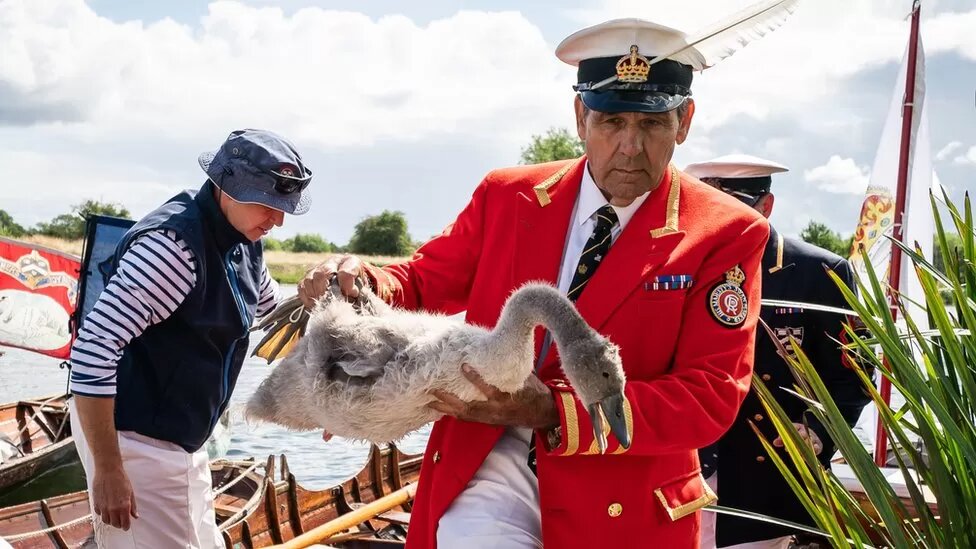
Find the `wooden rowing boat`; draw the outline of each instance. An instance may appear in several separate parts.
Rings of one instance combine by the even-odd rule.
[[[8,491],[16,488],[31,480],[44,471],[78,460],[72,437],[66,400],[67,395],[62,394],[0,405],[0,491]]]
[[[367,514],[336,531],[339,535],[330,541],[331,546],[355,549],[402,546],[409,520],[409,500],[419,475],[422,455],[404,455],[393,445],[382,449],[373,447],[366,465],[353,477],[329,489],[314,491],[303,489],[289,470],[286,458],[270,456],[265,463],[221,459],[212,461],[210,465],[215,494],[215,513],[227,548],[255,548],[285,542],[341,518],[358,517],[365,506],[392,494],[409,490],[410,496],[379,512]],[[64,549],[95,546],[87,491],[82,491],[15,506],[0,510],[0,537],[19,549]]]
[[[6,508],[0,511],[0,537],[17,549],[65,549],[83,547],[95,547],[94,534],[87,491],[81,491]],[[263,498],[265,479],[264,469],[274,462],[270,459],[267,465],[250,460],[235,461],[219,459],[211,462],[210,467],[214,489],[218,524],[232,524],[242,520],[255,509]]]
[[[415,483],[419,478],[422,455],[404,455],[394,445],[381,449],[373,445],[368,462],[355,476],[336,486],[322,491],[310,491],[299,486],[289,469],[285,457],[281,456],[277,476],[270,472],[266,478],[264,496],[257,510],[241,521],[223,528],[225,543],[228,549],[235,547],[253,548],[283,543],[352,513],[368,504]],[[387,548],[401,546],[406,534],[410,508],[408,500],[378,514],[369,515],[367,519],[342,530],[339,538],[331,538],[330,546],[357,549],[377,547]]]

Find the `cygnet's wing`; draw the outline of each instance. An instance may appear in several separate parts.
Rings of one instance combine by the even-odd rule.
[[[330,365],[329,374],[331,379],[338,379],[343,377],[370,378],[381,375],[388,365],[394,362],[398,352],[408,344],[408,338],[391,327],[382,325],[382,320],[358,323],[355,327],[350,327],[356,331],[346,331],[335,335],[333,339],[333,352],[329,361]]]

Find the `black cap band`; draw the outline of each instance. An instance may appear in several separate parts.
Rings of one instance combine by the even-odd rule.
[[[771,176],[759,176],[761,177],[740,178],[703,177],[702,180],[706,182],[717,182],[722,188],[753,194],[760,194],[770,192],[772,180]]]
[[[604,90],[650,91],[686,95],[690,95],[690,88],[693,76],[692,67],[670,59],[666,59],[650,66],[646,82],[639,83],[623,82],[616,81],[600,89]],[[578,66],[577,81],[580,86],[592,85],[617,75],[617,64],[622,56],[585,59],[579,62]]]

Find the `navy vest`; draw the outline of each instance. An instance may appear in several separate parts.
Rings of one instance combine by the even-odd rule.
[[[212,185],[208,182],[198,192],[186,191],[174,197],[133,226],[119,242],[113,263],[117,265],[120,257],[136,238],[148,231],[172,229],[192,250],[197,262],[195,285],[185,300],[168,319],[149,328],[126,347],[118,366],[115,424],[118,431],[134,431],[147,436],[176,444],[193,453],[204,445],[230,398],[248,349],[248,330],[255,316],[258,301],[263,261],[261,243],[251,243],[226,220],[214,198]]]

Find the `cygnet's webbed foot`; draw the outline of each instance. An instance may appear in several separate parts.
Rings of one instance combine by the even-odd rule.
[[[588,407],[588,411],[596,440],[601,454],[605,453],[607,446],[607,439],[603,428],[605,420],[609,426],[610,430],[623,448],[630,448],[631,440],[626,421],[624,409],[624,394],[614,394],[592,404]]]
[[[280,302],[274,311],[261,320],[251,331],[262,330],[267,332],[255,348],[251,356],[258,356],[266,359],[269,364],[281,356],[287,355],[305,333],[310,315],[296,295]]]

